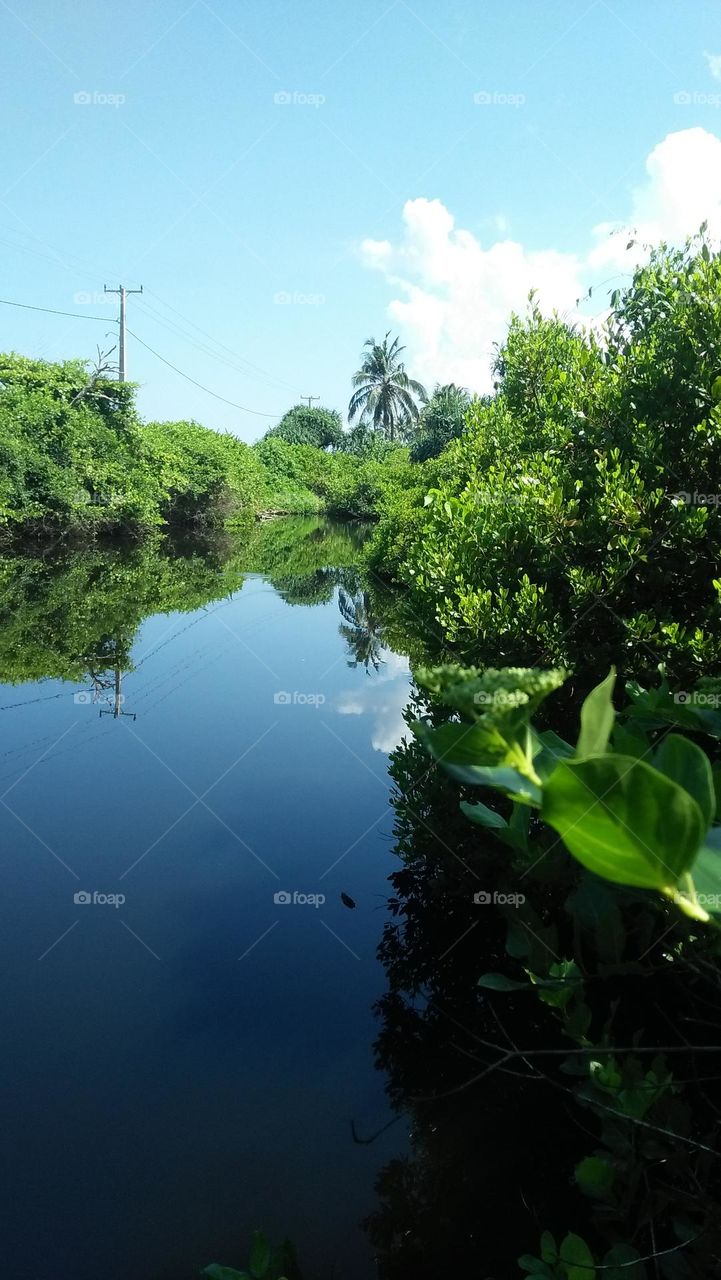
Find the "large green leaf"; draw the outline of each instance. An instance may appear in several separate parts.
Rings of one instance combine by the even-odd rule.
[[[478,723],[471,725],[451,721],[434,729],[422,722],[416,722],[412,727],[415,735],[433,757],[456,780],[467,785],[494,787],[527,803],[540,805],[541,793],[539,785],[523,771],[529,766],[519,745],[506,743],[495,727]]]
[[[606,751],[615,720],[615,711],[613,706],[612,697],[616,676],[615,668],[612,667],[606,679],[594,688],[585,699],[580,711],[581,728],[576,748],[576,757],[580,758],[585,756],[599,754]]]
[[[560,764],[544,787],[542,817],[559,833],[570,852],[591,871],[616,883],[663,890],[672,888],[693,860],[707,827],[697,802],[681,786],[646,763],[630,757],[606,754]]]
[[[699,747],[688,739],[678,734],[669,734],[659,748],[654,759],[654,764],[656,768],[686,790],[698,804],[708,829],[713,819],[716,804],[711,766],[707,756]]]
[[[583,1238],[569,1232],[561,1243],[559,1255],[561,1263],[564,1264],[566,1280],[595,1280],[596,1274],[593,1257]]]

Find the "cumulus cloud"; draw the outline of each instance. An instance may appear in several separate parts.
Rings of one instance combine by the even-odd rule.
[[[721,81],[721,54],[714,54],[706,52],[704,56],[710,71],[714,79]]]
[[[637,244],[633,255],[637,259],[643,255],[642,245],[659,243],[662,239],[675,244],[696,231],[704,220],[708,221],[711,236],[721,236],[721,139],[700,127],[670,134],[652,150],[646,161],[646,181],[633,191],[631,214],[620,235],[609,236],[610,227],[606,223],[594,229],[597,244],[587,258],[590,269],[612,265],[628,269],[630,260],[625,250],[628,227],[632,228]]]
[[[371,743],[374,750],[388,755],[398,746],[408,731],[402,714],[408,701],[410,671],[407,659],[384,649],[382,653],[383,665],[373,681],[365,681],[363,685],[338,697],[334,709],[341,715],[369,716],[370,720]]]
[[[403,229],[398,241],[365,239],[360,246],[363,264],[382,273],[395,293],[387,312],[408,346],[410,370],[425,381],[457,382],[479,392],[490,391],[493,344],[503,338],[511,311],[524,311],[529,290],[536,288],[543,311],[555,310],[571,321],[578,318],[577,301],[604,271],[629,271],[644,254],[644,245],[665,240],[677,243],[707,219],[711,235],[721,236],[721,139],[700,127],[669,134],[647,157],[645,181],[632,191],[629,216],[591,228],[586,254],[577,255],[550,248],[532,252],[512,238],[499,239],[485,247],[472,232],[456,226],[453,215],[439,199],[421,197],[407,201],[403,211]],[[629,235],[637,241],[633,250],[627,251]]]

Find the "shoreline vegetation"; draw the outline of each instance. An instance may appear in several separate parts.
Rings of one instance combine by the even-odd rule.
[[[288,604],[337,604],[351,662],[374,670],[384,647],[409,655],[416,680],[404,718],[409,731],[389,758],[397,867],[379,954],[388,978],[375,1050],[393,1108],[412,1123],[413,1153],[381,1170],[377,1209],[365,1223],[386,1280],[517,1269],[538,1280],[693,1280],[718,1275],[718,1127],[721,1105],[717,1019],[721,933],[721,256],[702,231],[685,248],[659,248],[612,299],[597,332],[543,316],[534,297],[497,352],[494,395],[477,398],[450,384],[428,392],[407,376],[397,339],[368,340],[353,382],[347,431],[336,411],[296,406],[254,446],[189,422],[141,424],[135,413],[132,387],[104,381],[77,361],[55,366],[17,356],[0,357],[0,513],[6,630],[0,654],[4,680],[102,678],[91,666],[128,670],[134,634],[146,613],[193,609],[238,588],[245,573],[264,573]],[[518,1199],[521,1168],[525,1216],[516,1235],[478,1206]],[[287,1263],[258,1236],[250,1274],[277,1280]],[[127,557],[99,545],[119,533],[135,541]],[[205,1275],[244,1280],[247,1274],[212,1263]],[[26,562],[11,553],[20,535],[36,545]],[[91,550],[76,558],[69,543],[84,536]]]
[[[347,430],[336,410],[296,405],[253,446],[193,422],[140,422],[131,385],[111,382],[78,360],[55,365],[17,355],[0,356],[0,543],[42,542],[235,530],[272,515],[318,515],[375,522],[366,560],[372,572],[402,591],[429,630],[465,661],[525,662],[532,647],[534,660],[573,667],[591,648],[599,665],[615,663],[624,674],[653,671],[662,662],[684,680],[721,661],[718,494],[721,465],[721,259],[702,231],[682,249],[656,249],[623,290],[616,290],[598,333],[543,316],[532,294],[526,317],[514,317],[495,361],[494,395],[478,398],[451,384],[429,393],[407,375],[397,339],[368,340],[353,385]]]

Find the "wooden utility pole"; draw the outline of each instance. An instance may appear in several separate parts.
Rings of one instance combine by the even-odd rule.
[[[124,383],[126,372],[126,362],[125,358],[126,348],[126,299],[129,294],[142,294],[143,290],[142,286],[138,289],[128,289],[121,285],[116,289],[109,289],[104,285],[104,292],[120,294],[119,335],[119,373],[118,380]]]
[[[307,401],[309,409],[311,406],[311,402],[321,398],[318,396],[300,396],[301,400]]]

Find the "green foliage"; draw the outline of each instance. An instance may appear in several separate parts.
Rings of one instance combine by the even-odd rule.
[[[616,1245],[604,1254],[602,1261],[595,1262],[591,1249],[582,1237],[569,1232],[557,1247],[551,1232],[544,1232],[541,1238],[541,1258],[530,1255],[524,1255],[518,1259],[518,1265],[526,1275],[524,1280],[602,1280],[642,1280],[645,1273],[640,1263],[638,1251],[629,1245]]]
[[[706,922],[721,911],[721,887],[714,831],[709,831],[717,806],[710,759],[699,746],[679,734],[668,734],[658,743],[646,741],[643,756],[626,754],[608,745],[616,723],[612,700],[614,672],[588,695],[581,710],[581,730],[575,751],[554,735],[537,732],[530,718],[543,699],[563,682],[563,673],[511,668],[500,671],[446,665],[417,673],[419,683],[463,718],[432,727],[420,720],[412,726],[418,739],[451,776],[467,786],[493,787],[517,805],[532,806],[560,836],[568,851],[592,873],[614,883],[659,891],[692,917]],[[464,806],[471,820],[508,840],[507,823],[486,806]],[[712,893],[705,887],[702,905],[693,876],[695,864],[703,852],[703,883],[717,881]]]
[[[214,1263],[204,1268],[200,1274],[211,1280],[301,1280],[295,1250],[287,1239],[281,1246],[274,1248],[261,1231],[255,1231],[247,1270],[240,1270]]]
[[[65,547],[50,554],[43,548],[33,555],[0,555],[0,682],[7,684],[50,678],[82,683],[111,668],[132,669],[130,656],[139,626],[150,615],[191,612],[240,590],[246,573],[263,573],[287,602],[308,605],[330,601],[340,585],[355,591],[364,535],[363,526],[343,527],[317,517],[257,522],[237,535],[213,532],[204,540],[194,534],[188,551],[158,534],[128,546],[108,545],[75,550]]]
[[[393,454],[397,447],[392,441],[388,440],[365,421],[361,420],[352,427],[343,433],[343,437],[339,447],[343,452],[350,454],[357,458],[381,462]]]
[[[143,428],[143,437],[150,463],[159,478],[163,491],[161,514],[165,522],[181,524],[218,523],[261,507],[266,491],[266,476],[253,450],[235,436],[218,433],[193,422],[150,423]]]
[[[364,344],[366,350],[359,369],[351,380],[354,390],[347,410],[350,423],[355,418],[368,425],[391,441],[402,440],[411,425],[417,421],[419,412],[418,403],[425,404],[427,396],[422,384],[410,378],[400,357],[405,348],[399,345],[398,336],[390,343],[390,330],[380,343],[371,338]]]
[[[610,663],[622,653],[628,670],[645,671],[656,662],[672,662],[687,678],[721,659],[721,612],[715,578],[721,547],[716,490],[721,469],[721,406],[717,393],[721,354],[721,257],[700,240],[681,250],[659,249],[636,274],[627,291],[616,295],[603,343],[555,318],[545,319],[533,302],[527,320],[514,319],[496,363],[496,396],[469,407],[466,430],[438,456],[444,469],[422,497],[415,492],[412,519],[402,506],[382,511],[373,564],[409,588],[414,608],[441,629],[447,641],[487,660],[518,661],[531,643],[549,662],[579,665],[590,648]],[[388,548],[398,545],[402,556],[384,559]]]
[[[251,448],[253,453],[265,473],[269,507],[276,511],[300,514],[318,512],[322,509],[323,503],[319,491],[330,458],[320,450],[306,444],[291,444],[281,437],[269,434]]]
[[[274,436],[267,436],[252,448],[265,470],[269,505],[279,511],[301,512],[326,511],[332,515],[363,519],[373,518],[389,493],[402,486],[411,470],[407,450],[399,447],[390,447],[382,463],[372,457],[364,458],[342,451],[327,453],[308,445],[294,445]]]
[[[297,404],[287,411],[279,423],[268,431],[265,438],[272,437],[282,439],[291,444],[308,444],[320,449],[335,449],[341,446],[344,434],[340,415],[337,411],[326,408]]]
[[[13,355],[0,355],[0,528],[33,531],[42,526],[48,531],[73,524],[93,532],[120,525],[131,529],[159,524],[160,483],[146,454],[142,434],[133,411],[133,388],[92,376],[80,360],[54,364]]]
[[[413,461],[422,461],[435,457],[453,440],[459,437],[463,432],[467,412],[471,403],[471,397],[466,390],[452,383],[441,386],[437,385],[430,399],[421,412],[411,449],[411,457]]]

